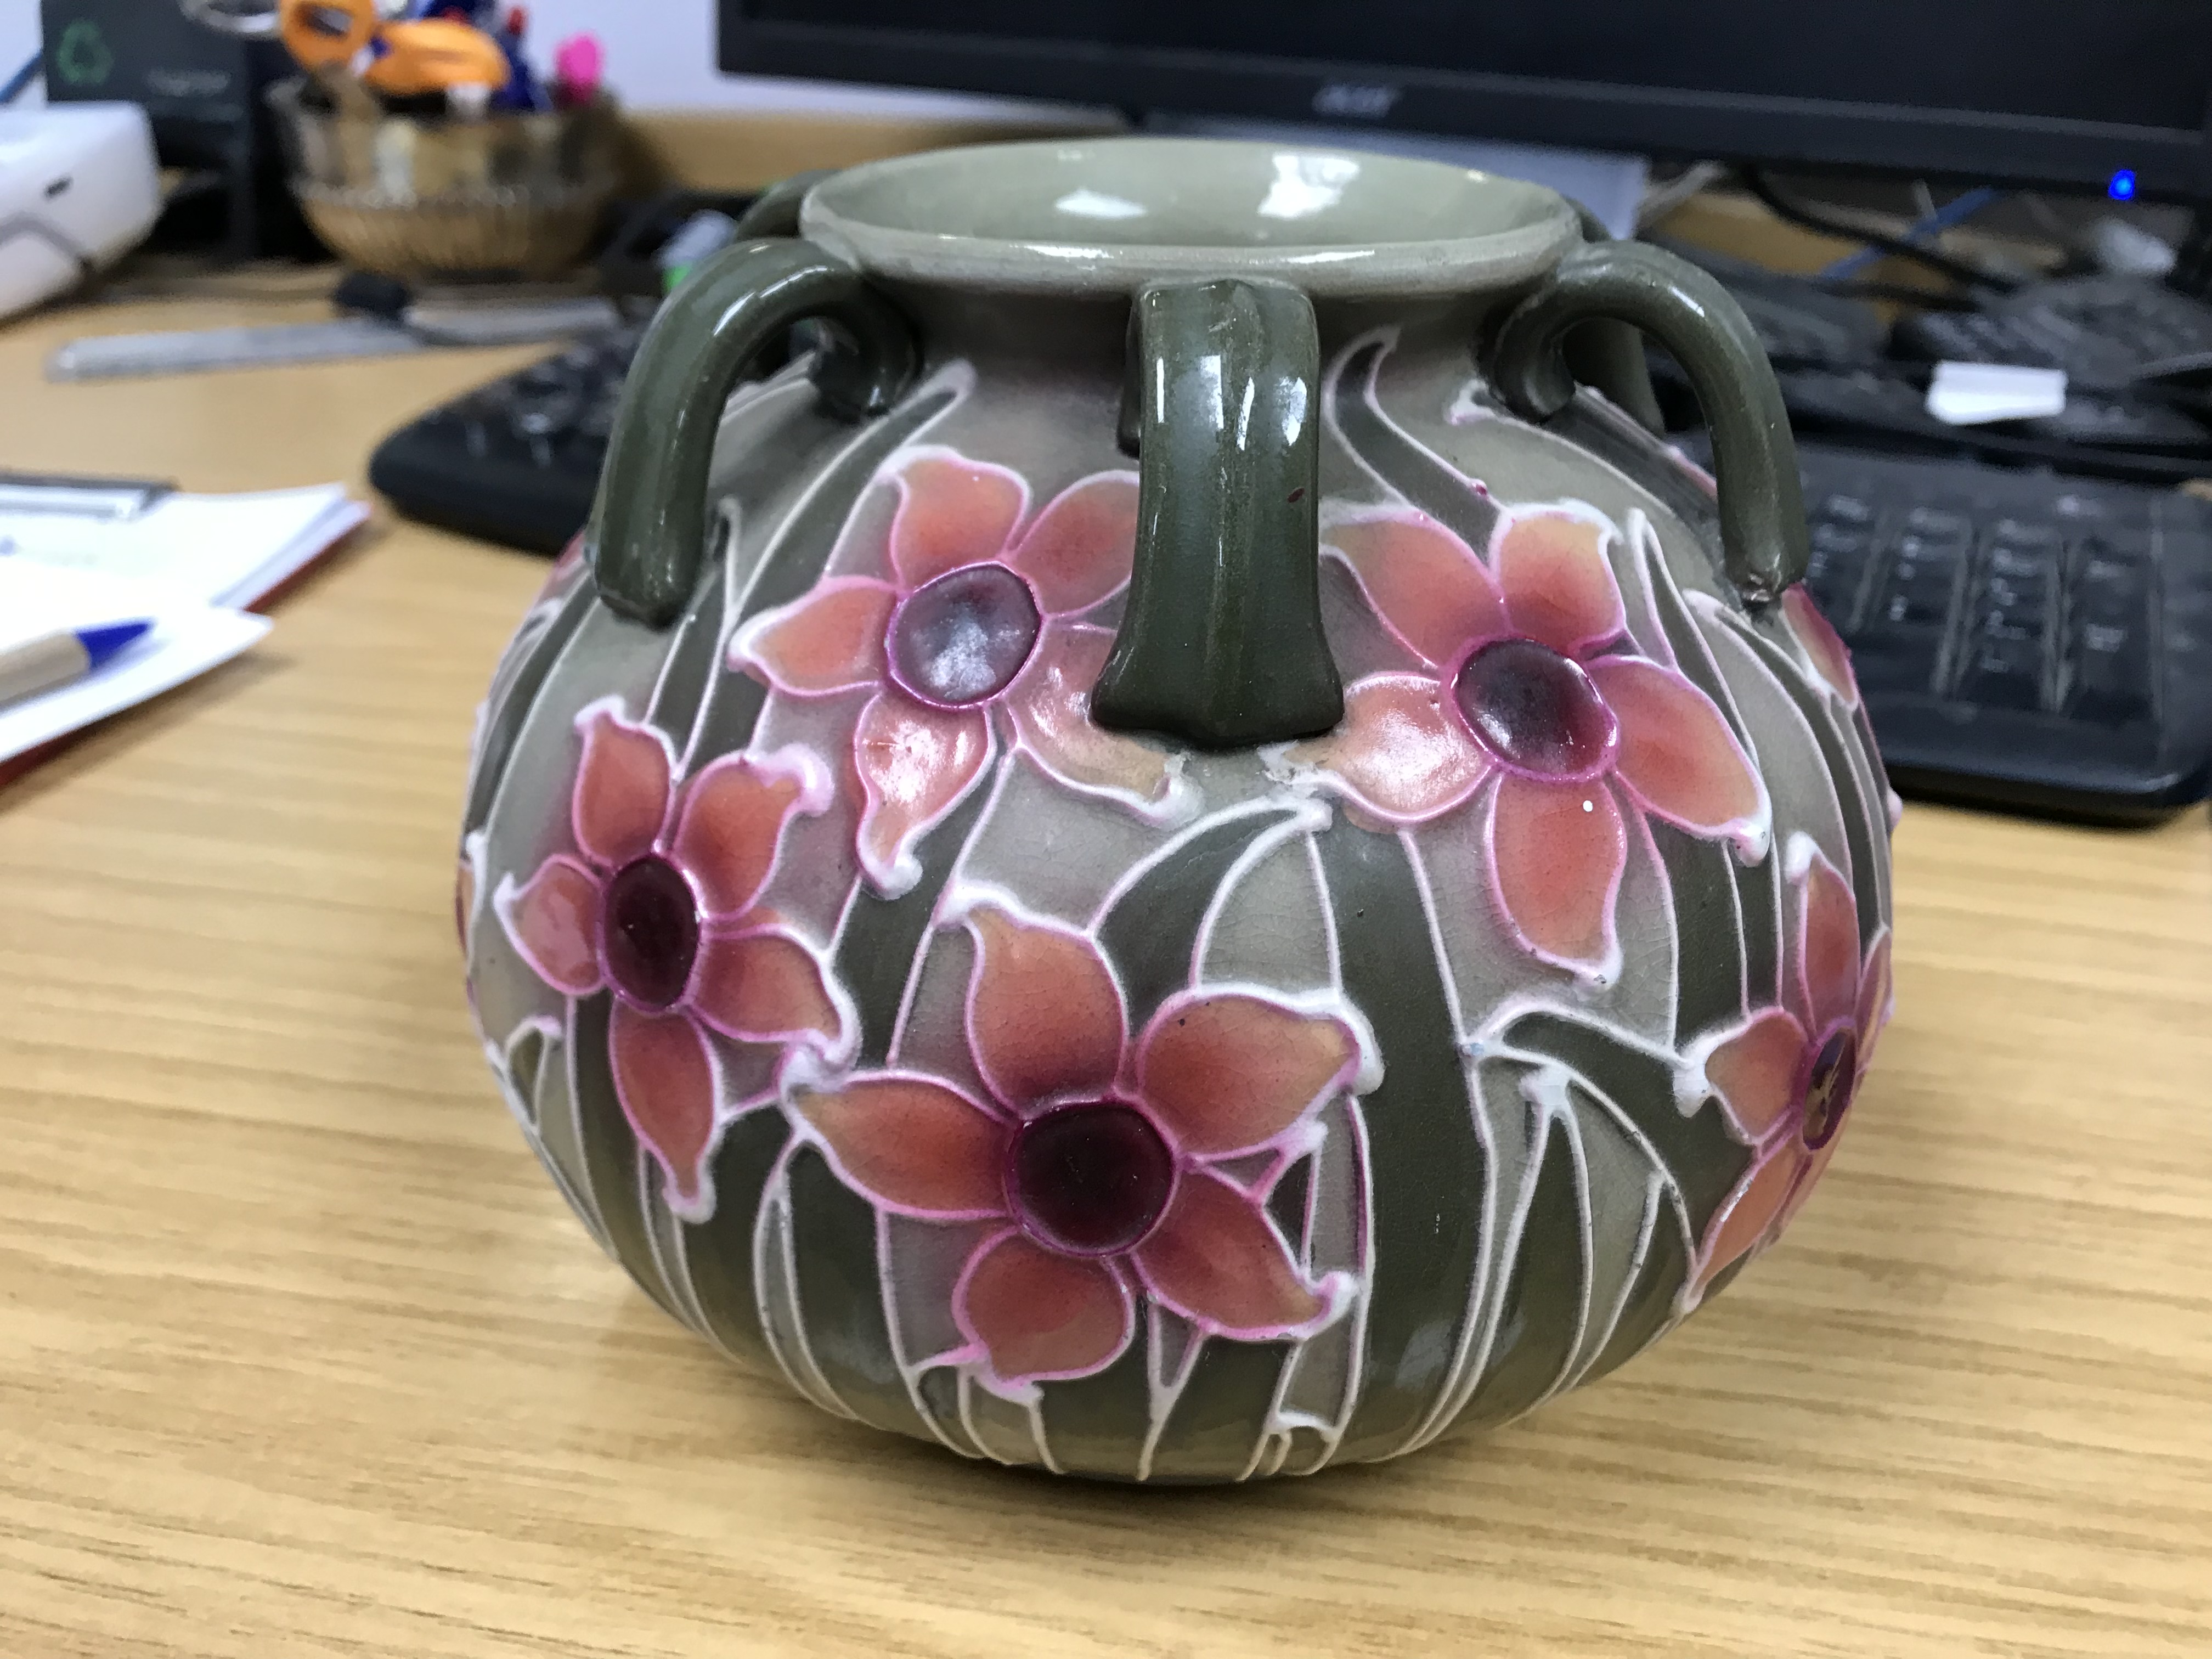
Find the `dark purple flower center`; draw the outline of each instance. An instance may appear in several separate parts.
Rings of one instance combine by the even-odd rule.
[[[1176,1174],[1173,1154],[1158,1129],[1145,1115],[1129,1105],[1103,1100],[1058,1107],[1025,1122],[1013,1138],[1006,1179],[1009,1200],[1026,1231],[1041,1243],[1071,1255],[1099,1255],[1131,1249],[1151,1233],[1166,1207]]]
[[[622,867],[607,884],[605,892],[601,935],[605,970],[614,988],[633,1004],[654,1012],[670,1007],[681,999],[689,983],[701,936],[697,899],[690,884],[672,863],[657,854],[647,854]]]
[[[1805,1103],[1800,1133],[1806,1147],[1815,1152],[1827,1144],[1838,1130],[1851,1101],[1857,1075],[1857,1039],[1853,1030],[1845,1026],[1832,1033],[1818,1049],[1807,1073],[1804,1088]]]
[[[1582,665],[1537,641],[1520,638],[1495,641],[1476,650],[1460,668],[1452,689],[1459,708],[1477,738],[1499,760],[1516,771],[1540,777],[1565,779],[1592,775],[1609,761],[1618,740],[1618,722]]]
[[[888,658],[892,678],[904,690],[927,702],[945,707],[964,707],[984,702],[1006,690],[1029,659],[1041,629],[1042,616],[1029,585],[1010,568],[994,562],[968,566],[940,575],[915,590],[900,605],[888,629]]]

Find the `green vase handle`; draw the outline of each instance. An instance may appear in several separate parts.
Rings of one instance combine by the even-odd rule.
[[[799,234],[800,213],[805,196],[815,185],[835,175],[836,169],[822,167],[791,174],[769,185],[751,202],[734,224],[734,241],[764,237],[787,237]]]
[[[1311,304],[1299,289],[1281,283],[1224,279],[1153,284],[1132,305],[1121,437],[1139,457],[1139,517],[1133,568],[1123,622],[1090,702],[1092,716],[1102,726],[1164,734],[1200,749],[1226,749],[1287,740],[1329,730],[1343,714],[1342,684],[1322,631],[1319,597],[1318,331]]]
[[[920,356],[911,326],[854,270],[802,240],[779,238],[739,241],[702,261],[656,314],[623,390],[604,471],[585,539],[599,595],[611,610],[653,628],[666,628],[680,616],[696,586],[708,544],[709,468],[724,404],[751,360],[799,322],[817,323],[827,337],[812,374],[824,404],[842,418],[858,419],[888,409],[915,376]]]
[[[1631,324],[1656,338],[1684,368],[1711,431],[1725,570],[1747,606],[1760,607],[1802,578],[1808,559],[1808,536],[1794,442],[1778,385],[1747,318],[1718,281],[1679,258],[1647,245],[1609,241],[1574,249],[1506,319],[1491,346],[1491,380],[1516,412],[1540,422],[1560,412],[1573,398],[1577,385],[1562,349],[1570,331],[1596,318]]]
[[[1578,383],[1595,389],[1655,435],[1663,435],[1665,427],[1652,385],[1642,337],[1634,326],[1612,317],[1595,317],[1566,331],[1561,347],[1567,368]],[[1604,223],[1589,207],[1571,199],[1586,244],[1606,244],[1613,240]]]

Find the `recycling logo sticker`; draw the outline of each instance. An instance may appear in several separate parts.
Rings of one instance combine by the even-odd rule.
[[[53,64],[64,83],[72,88],[91,88],[104,84],[114,69],[114,56],[96,23],[82,18],[69,24],[53,53]]]

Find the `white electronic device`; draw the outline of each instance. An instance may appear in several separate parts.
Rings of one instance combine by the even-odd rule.
[[[11,315],[74,287],[94,270],[114,261],[147,235],[161,210],[161,188],[151,129],[145,111],[135,103],[76,103],[28,109],[0,109],[0,318]]]

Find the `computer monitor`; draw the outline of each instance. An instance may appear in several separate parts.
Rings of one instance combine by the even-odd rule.
[[[2116,195],[2196,201],[2212,196],[2212,10],[2200,0],[1683,0],[1659,6],[1624,0],[1357,0],[1325,6],[1274,0],[720,0],[720,62],[723,70],[1018,94],[1111,104],[1131,111],[1306,119],[1665,155],[1874,169],[2002,184],[2110,189]]]

